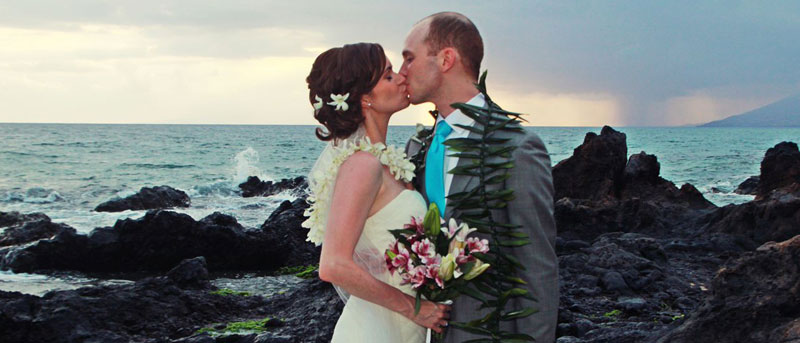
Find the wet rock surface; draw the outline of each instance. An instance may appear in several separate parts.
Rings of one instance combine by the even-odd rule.
[[[751,202],[718,208],[706,200],[694,186],[686,183],[679,188],[659,176],[660,166],[656,157],[642,152],[630,156],[626,164],[619,163],[625,135],[605,127],[600,135],[587,135],[584,145],[575,149],[575,155],[554,167],[553,172],[557,194],[555,214],[558,227],[557,252],[559,258],[561,303],[559,311],[558,342],[678,342],[775,342],[795,339],[800,315],[796,301],[796,263],[788,262],[791,256],[773,260],[782,267],[769,269],[765,262],[760,273],[747,270],[739,273],[761,278],[760,285],[728,277],[726,282],[721,281],[726,269],[720,267],[749,254],[765,242],[786,240],[800,233],[800,186],[795,182],[772,182],[779,185]],[[792,180],[796,146],[782,143],[768,151],[762,163],[761,181],[765,179],[764,172],[771,173],[766,179]],[[734,304],[722,305],[717,287],[728,287],[744,294],[755,292],[778,279],[787,279],[783,285],[793,284],[795,289],[781,287],[729,310],[725,316],[711,316],[707,314]],[[761,318],[750,314],[749,306],[774,299],[779,303],[770,308],[780,314],[774,321],[749,323],[743,318]],[[744,337],[729,333],[722,336],[729,324],[716,324],[734,313],[738,314],[736,333],[752,332]],[[701,318],[702,323],[690,324],[691,318]],[[586,187],[598,192],[587,194]],[[777,165],[786,172],[777,172]]]
[[[712,282],[713,293],[705,299],[700,307],[686,318],[683,324],[667,333],[659,342],[789,342],[800,341],[800,263],[800,236],[796,236],[791,239],[780,243],[770,242],[726,265],[718,271]]]
[[[204,259],[201,257],[184,261],[166,276],[149,277],[129,285],[86,287],[75,290],[49,292],[41,298],[16,292],[0,292],[0,336],[3,342],[146,342],[230,342],[235,340],[247,342],[283,341],[288,342],[329,342],[333,329],[329,318],[337,318],[342,308],[341,303],[331,286],[315,279],[302,282],[294,290],[268,298],[255,295],[224,295],[211,293],[218,290],[205,279]],[[229,334],[213,338],[207,333],[197,333],[201,328],[222,326],[226,323],[275,318],[266,322],[263,333],[248,335]]]
[[[622,174],[626,164],[627,154],[626,135],[608,126],[603,126],[600,135],[590,132],[586,134],[583,144],[575,148],[572,156],[558,163],[553,169],[553,180],[555,191],[555,199],[560,199],[564,197],[597,200],[615,196],[618,191],[616,181],[622,178]]]
[[[88,272],[166,271],[183,259],[195,256],[205,256],[210,270],[254,270],[271,271],[287,265],[317,264],[319,249],[304,241],[307,230],[300,228],[303,210],[308,206],[302,198],[292,203],[285,203],[265,223],[260,229],[248,229],[243,227],[231,216],[215,213],[197,221],[187,215],[163,210],[149,211],[143,218],[119,220],[113,227],[97,228],[87,235],[77,233],[73,230],[63,230],[50,239],[44,239],[32,244],[0,251],[0,268],[17,272],[30,272],[44,270],[72,270]]]
[[[702,219],[702,228],[696,236],[701,236],[708,232],[728,234],[736,237],[741,245],[748,250],[753,250],[760,245],[769,241],[783,241],[800,234],[800,154],[796,144],[789,142],[782,142],[767,151],[761,165],[761,172],[758,193],[755,200],[742,204],[725,206],[712,214]]]
[[[24,224],[31,221],[50,220],[48,216],[43,213],[38,213],[22,214],[13,210],[12,212],[0,212],[0,228],[12,226],[16,226]]]
[[[751,176],[740,184],[734,191],[734,193],[738,194],[755,195],[758,187],[760,176]]]
[[[625,162],[624,154],[627,150],[625,134],[605,126],[600,135],[588,134],[583,145],[575,149],[575,154],[553,167],[553,175],[556,192],[556,206],[555,213],[559,236],[567,240],[578,239],[589,241],[604,233],[621,231],[646,233],[658,236],[683,236],[696,221],[716,208],[692,184],[685,184],[678,188],[671,182],[660,177],[660,165],[656,156],[642,152],[633,155]]]
[[[190,198],[185,192],[168,186],[157,186],[155,187],[143,187],[136,194],[120,199],[115,199],[102,203],[94,209],[98,212],[119,212],[127,210],[139,210],[162,209],[177,207],[190,207]]]
[[[49,238],[66,231],[75,232],[75,229],[63,224],[52,222],[49,217],[41,213],[23,214],[16,212],[0,212],[0,227],[5,226],[6,228],[0,232],[0,247],[16,245],[35,241],[46,238]]]
[[[239,187],[242,191],[242,197],[271,196],[282,192],[289,191],[296,195],[305,193],[308,186],[306,178],[301,176],[291,179],[283,179],[277,182],[269,181],[263,181],[255,176],[250,176],[245,182],[240,184]]]
[[[761,172],[758,185],[756,192],[756,198],[759,199],[768,197],[772,191],[789,186],[800,183],[800,152],[796,143],[792,142],[782,142],[767,150],[764,158],[761,164]]]

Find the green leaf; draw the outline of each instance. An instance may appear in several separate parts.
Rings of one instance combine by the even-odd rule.
[[[487,207],[491,209],[502,209],[507,207],[507,203],[505,202],[498,202],[496,203],[492,203],[488,206]]]
[[[507,173],[498,175],[491,177],[485,181],[485,184],[498,184],[503,182],[508,179],[511,175]],[[512,192],[513,194],[513,190],[509,190]]]
[[[469,296],[481,302],[481,303],[485,303],[487,301],[484,295],[479,291],[473,288],[468,286],[465,286],[460,289],[461,293],[465,295]]]
[[[501,228],[510,229],[514,229],[522,227],[520,225],[501,223],[495,223],[494,226]]]
[[[458,322],[450,322],[449,325],[474,334],[489,335],[493,334],[492,333],[492,332],[486,329],[469,325],[468,323]]]
[[[484,262],[488,263],[493,264],[497,261],[495,256],[477,252],[473,252],[472,255],[477,258]]]
[[[473,262],[468,262],[466,263],[460,267],[459,267],[462,273],[465,275],[469,273],[475,265],[477,263]]]
[[[475,201],[461,201],[456,204],[453,205],[453,208],[460,210],[465,210],[480,209],[484,207],[484,206],[481,202]]]
[[[508,201],[512,200],[515,197],[513,196],[514,190],[512,189],[504,189],[506,190],[502,190],[487,192],[487,198],[490,200],[500,199]]]
[[[530,316],[531,315],[538,312],[538,310],[533,308],[526,308],[526,309],[510,312],[505,314],[501,316],[501,320],[506,321],[513,320]]]
[[[388,231],[396,238],[400,235],[412,235],[416,233],[416,231],[415,230],[407,229],[396,229]]]
[[[477,193],[477,188],[470,191],[460,192],[450,194],[445,197],[449,200],[457,201],[463,199],[465,199],[474,195]]]
[[[496,113],[504,116],[517,118],[522,116],[523,114],[522,113],[518,113],[505,110],[497,106],[493,106],[491,109],[493,113]]]
[[[499,292],[498,292],[490,287],[490,286],[483,282],[481,278],[477,278],[472,280],[473,285],[479,290],[485,294],[491,295],[491,296],[495,297],[499,296]]]
[[[452,157],[470,159],[476,160],[481,159],[481,155],[469,152],[460,152],[456,153],[453,153],[446,156]]]
[[[492,156],[497,155],[499,155],[512,152],[512,151],[516,150],[516,146],[491,146],[486,150],[488,150],[488,154]]]
[[[512,283],[520,284],[524,285],[528,283],[518,277],[506,276],[505,279],[506,280]]]
[[[492,168],[503,169],[510,169],[514,167],[514,163],[509,161],[510,162],[490,163],[485,163],[484,166]]]
[[[472,166],[458,166],[448,171],[448,173],[456,175],[464,175],[471,176],[480,177],[480,172],[471,171],[476,167]]]
[[[462,220],[472,227],[482,227],[489,228],[492,224],[493,222],[482,220],[462,218]]]
[[[442,143],[445,145],[452,147],[469,145],[468,146],[482,145],[485,142],[480,138],[470,138],[454,138],[448,139]]]
[[[488,117],[490,112],[490,108],[463,103],[456,103],[451,105],[451,107],[458,109],[462,112],[466,114],[467,113],[471,113],[471,114],[480,116],[483,119],[490,119],[486,117]]]
[[[513,288],[511,289],[506,291],[502,293],[501,297],[507,298],[509,297],[513,297],[524,296],[528,294],[529,294],[528,290],[521,288]]]
[[[498,244],[502,246],[513,247],[523,246],[531,243],[530,240],[526,239],[521,239],[517,240],[511,240],[499,241]]]
[[[482,135],[484,132],[484,130],[478,127],[476,127],[472,125],[454,124],[454,126],[458,127],[471,132]]]
[[[471,152],[477,150],[476,148],[469,146],[453,146],[449,147],[448,151],[461,152]]]
[[[526,267],[519,262],[516,258],[510,255],[504,254],[503,253],[502,258],[509,262],[516,267],[519,268],[524,271],[525,269],[526,271]]]
[[[477,111],[478,112],[471,110],[467,109],[463,106],[451,106],[454,108],[460,109],[462,113],[479,124],[484,127],[489,124],[489,120],[488,115],[483,112],[483,110]],[[460,104],[463,105],[465,104]]]
[[[487,144],[502,144],[507,142],[511,140],[510,138],[487,138],[489,137],[482,139],[482,143]]]
[[[477,232],[484,234],[490,235],[494,233],[495,232],[491,229],[478,226],[474,226],[477,228]]]
[[[510,232],[505,232],[499,233],[500,235],[517,238],[521,238],[525,239],[530,237],[526,234],[521,232],[512,231],[508,231]]]

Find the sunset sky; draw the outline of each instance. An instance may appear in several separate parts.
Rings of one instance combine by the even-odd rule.
[[[196,0],[178,1],[0,0],[0,122],[238,124],[314,124],[304,80],[316,55],[330,47],[361,41],[381,43],[397,69],[401,63],[400,53],[406,33],[418,19],[436,12],[453,9],[470,17],[481,31],[486,48],[482,69],[489,69],[488,91],[502,107],[527,114],[531,126],[664,126],[698,124],[743,112],[800,92],[800,2],[796,1],[436,1],[284,1]],[[391,124],[404,125],[431,121],[425,112],[433,107],[429,103],[397,113]]]

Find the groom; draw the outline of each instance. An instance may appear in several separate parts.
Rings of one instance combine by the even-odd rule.
[[[445,219],[459,218],[460,211],[454,209],[445,195],[467,191],[476,186],[476,177],[446,173],[451,169],[470,160],[447,156],[452,153],[442,143],[445,139],[479,136],[455,124],[474,126],[475,121],[449,105],[460,102],[483,107],[487,104],[483,96],[476,88],[483,52],[483,43],[478,30],[468,18],[458,13],[442,12],[427,17],[415,24],[406,39],[403,52],[404,62],[399,73],[405,76],[410,102],[416,104],[431,102],[435,104],[438,114],[431,140],[423,145],[419,139],[413,137],[406,146],[407,156],[417,156],[425,164],[417,166],[416,185],[429,202],[437,203]],[[515,163],[509,177],[501,186],[514,191],[514,199],[509,202],[507,208],[493,211],[493,218],[497,221],[521,226],[520,230],[529,236],[531,244],[511,249],[513,255],[527,268],[518,275],[527,283],[527,288],[538,301],[534,302],[523,298],[516,298],[509,308],[520,309],[533,306],[539,312],[508,323],[504,330],[531,335],[539,342],[554,342],[559,299],[558,280],[558,263],[555,252],[556,229],[553,214],[554,208],[550,158],[543,143],[533,132],[521,133],[496,130],[493,137],[510,139],[509,144],[517,147],[511,159]],[[463,295],[454,302],[451,321],[465,322],[482,317],[478,301]],[[445,341],[456,342],[485,337],[471,334],[461,330],[449,330]]]

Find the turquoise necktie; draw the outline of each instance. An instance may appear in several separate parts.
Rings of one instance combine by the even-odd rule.
[[[440,211],[440,215],[444,217],[445,208],[444,167],[445,147],[444,142],[453,129],[443,120],[437,124],[435,134],[427,154],[425,173],[425,189],[429,202],[436,203]]]

